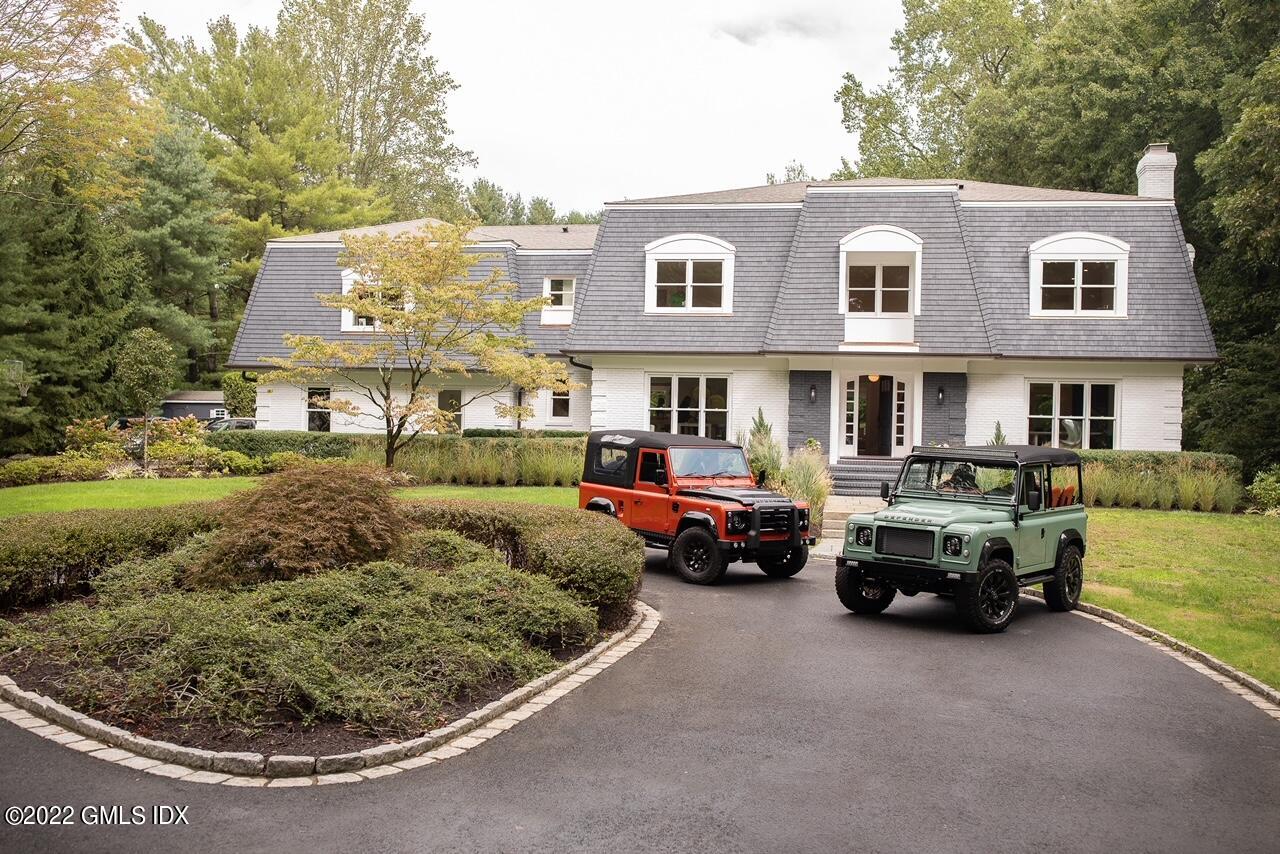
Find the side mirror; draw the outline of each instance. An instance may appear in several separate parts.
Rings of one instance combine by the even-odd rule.
[[[1041,508],[1042,495],[1040,491],[1031,490],[1027,492],[1026,503],[1030,512],[1038,512]]]
[[[767,474],[766,470],[762,469],[758,471],[756,478],[756,484],[757,488],[763,488],[767,478]]]
[[[667,474],[665,469],[658,469],[655,473],[654,477],[655,479],[655,483],[660,486],[667,486],[668,482]]]
[[[888,501],[890,494],[890,484],[886,481],[882,481],[880,485],[880,496],[882,500]]]

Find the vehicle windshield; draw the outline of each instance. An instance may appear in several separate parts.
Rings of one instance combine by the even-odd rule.
[[[675,476],[717,476],[750,477],[750,471],[743,451],[738,448],[684,448],[674,447],[669,449],[671,463]]]
[[[943,495],[952,495],[1009,500],[1013,496],[1016,465],[1010,464],[940,459],[913,459],[907,466],[902,479],[900,489],[906,491],[931,492]]]

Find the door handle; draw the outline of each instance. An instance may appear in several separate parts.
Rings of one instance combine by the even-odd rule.
[[[1046,529],[1042,527],[1040,531],[1040,535],[1041,539],[1045,539],[1045,533]]]

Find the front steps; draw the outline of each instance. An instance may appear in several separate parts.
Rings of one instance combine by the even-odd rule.
[[[875,512],[886,505],[877,496],[873,498],[854,497],[834,495],[829,497],[824,507],[822,528],[818,545],[812,553],[817,555],[834,556],[841,553],[845,524],[849,516],[855,513],[866,513]]]
[[[833,487],[834,495],[879,498],[881,482],[886,481],[892,485],[896,480],[900,472],[904,460],[884,457],[846,457],[838,460],[830,469],[834,482]]]

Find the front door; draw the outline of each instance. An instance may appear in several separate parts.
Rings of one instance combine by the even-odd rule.
[[[1020,574],[1047,566],[1048,540],[1046,529],[1047,516],[1046,502],[1050,502],[1049,493],[1045,490],[1046,482],[1044,466],[1024,466],[1022,470],[1022,482],[1019,494],[1019,507],[1022,517],[1017,533],[1015,548],[1016,566],[1014,571]],[[1040,493],[1040,509],[1032,512],[1028,505],[1028,494],[1034,491]]]
[[[662,534],[667,532],[669,514],[668,510],[669,490],[667,484],[666,454],[662,451],[642,450],[640,456],[630,518],[628,524],[634,529]]]
[[[876,374],[867,374],[848,379],[844,382],[844,402],[842,440],[842,456],[892,457],[905,455],[909,449],[908,434],[908,402],[907,382],[892,376]]]

